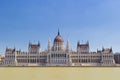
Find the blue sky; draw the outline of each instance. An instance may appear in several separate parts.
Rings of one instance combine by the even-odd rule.
[[[119,52],[120,50],[120,9],[119,11],[120,5],[120,0],[0,0],[0,53],[4,54],[6,46],[10,48],[14,48],[14,45],[18,50],[20,49],[23,51],[27,51],[29,41],[36,43],[40,41],[42,49],[43,50],[47,48],[47,42],[50,37],[51,43],[53,43],[54,38],[57,34],[58,28],[59,28],[61,34],[64,39],[66,45],[66,40],[69,39],[70,45],[70,46],[73,50],[77,50],[76,49],[77,40],[78,41],[85,43],[88,39],[90,43],[90,49],[91,51],[95,51],[98,49],[96,48],[101,49],[103,45],[106,48],[113,47],[113,51],[115,52]]]

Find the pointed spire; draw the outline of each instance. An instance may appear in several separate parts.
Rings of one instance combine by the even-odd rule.
[[[113,51],[111,46],[110,51],[112,52]]]
[[[102,53],[104,51],[104,47],[102,47]]]
[[[15,52],[16,48],[14,44],[14,49],[13,49]]]
[[[58,29],[58,35],[60,35],[59,28]]]
[[[78,41],[77,44],[78,47],[80,45],[80,41]]]
[[[48,39],[48,51],[52,50],[51,49],[51,46],[50,39]]]
[[[16,47],[14,46],[13,52],[16,51]]]
[[[8,48],[6,45],[6,50],[7,52]]]
[[[15,45],[14,44],[14,49],[16,49]]]
[[[38,40],[38,46],[40,46],[40,42]]]
[[[29,41],[29,47],[31,44],[30,39]]]
[[[97,51],[98,53],[98,48]]]
[[[21,52],[21,49],[18,50]]]
[[[89,45],[89,41],[88,40],[86,44]]]
[[[66,50],[69,51],[69,40],[67,40]]]

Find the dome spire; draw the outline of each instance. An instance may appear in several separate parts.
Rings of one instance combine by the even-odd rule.
[[[60,34],[59,30],[58,28],[58,33],[54,40],[54,42],[64,42],[64,40],[63,40],[61,35]]]
[[[58,29],[58,35],[60,35],[59,28]]]

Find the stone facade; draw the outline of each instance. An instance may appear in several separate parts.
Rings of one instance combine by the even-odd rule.
[[[39,44],[33,44],[29,43],[28,48],[28,52],[24,52],[18,51],[15,49],[10,49],[6,48],[5,57],[5,58],[1,66],[115,66],[114,56],[113,53],[112,48],[108,49],[97,50],[97,52],[91,52],[89,51],[90,47],[89,46],[89,42],[84,43],[86,44],[81,44],[79,41],[77,44],[77,51],[75,51],[71,50],[69,45],[69,41],[68,40],[66,46],[64,45],[64,41],[58,30],[58,33],[54,40],[53,44],[52,46],[50,40],[48,40],[48,49],[44,51],[42,51],[40,50],[41,46],[39,42],[37,43]]]

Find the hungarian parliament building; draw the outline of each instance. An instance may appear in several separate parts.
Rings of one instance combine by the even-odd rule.
[[[89,48],[89,44],[88,40],[85,44],[78,42],[76,46],[77,50],[75,51],[71,50],[69,45],[69,41],[67,39],[66,43],[67,41],[66,45],[64,45],[64,41],[58,30],[58,33],[53,42],[53,45],[51,45],[51,41],[49,39],[48,42],[47,50],[41,51],[41,46],[39,42],[37,43],[39,44],[33,44],[29,42],[28,48],[28,52],[23,52],[19,50],[8,48],[6,48],[5,53],[4,59],[0,65],[1,66],[115,66],[114,54],[113,53],[112,48],[102,48],[102,50],[98,50],[95,52],[91,52],[89,51],[90,47]]]

